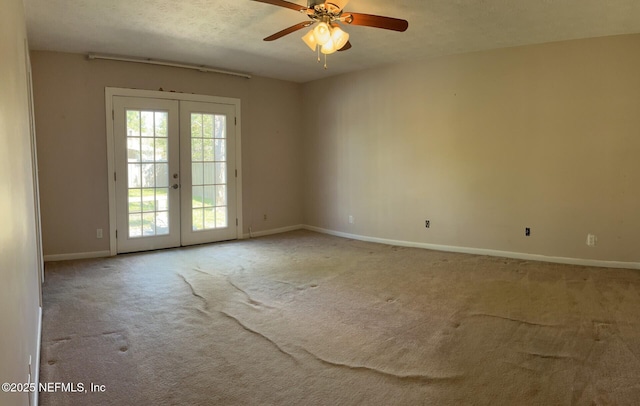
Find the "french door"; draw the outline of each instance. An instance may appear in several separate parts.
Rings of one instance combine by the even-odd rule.
[[[181,228],[182,246],[237,238],[236,202],[235,129],[234,106],[229,105],[188,101],[181,101],[180,106],[180,136],[181,142],[180,157],[183,186],[181,190]]]
[[[123,96],[113,96],[113,126],[115,166],[116,244],[118,253],[157,249],[234,239],[238,237],[236,214],[235,106],[226,104]]]

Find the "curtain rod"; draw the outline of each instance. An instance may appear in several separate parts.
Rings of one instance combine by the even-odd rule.
[[[238,72],[228,71],[202,66],[187,64],[156,60],[148,58],[140,58],[119,56],[89,53],[87,58],[90,60],[99,59],[119,61],[139,63],[174,67],[197,70],[202,72],[206,72],[223,74],[242,77],[249,79],[253,77],[248,74]]]

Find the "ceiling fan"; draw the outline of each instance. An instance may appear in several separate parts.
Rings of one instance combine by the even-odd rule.
[[[326,55],[339,51],[344,51],[353,47],[349,41],[349,34],[340,28],[340,24],[365,26],[403,32],[407,30],[409,23],[405,20],[382,16],[350,12],[343,10],[349,0],[308,0],[305,6],[282,0],[252,0],[255,1],[291,9],[304,14],[310,19],[287,28],[265,38],[264,41],[272,41],[299,30],[317,24],[314,28],[301,38],[313,50],[318,52],[318,61],[320,61],[320,53],[325,54],[325,70],[326,68]]]

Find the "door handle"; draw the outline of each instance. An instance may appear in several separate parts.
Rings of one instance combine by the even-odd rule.
[[[179,187],[179,185],[178,184],[174,184],[170,187],[173,189],[178,189]]]

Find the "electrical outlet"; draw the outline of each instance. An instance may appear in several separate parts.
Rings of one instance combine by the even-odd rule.
[[[529,227],[526,227],[525,230],[525,236],[530,236],[530,232],[531,232]]]
[[[267,221],[267,214],[265,214],[267,213],[263,214],[263,221]]]
[[[425,220],[425,228],[430,228],[430,220]]]
[[[98,239],[102,239],[103,237],[103,229],[100,229],[100,228],[96,230],[96,238]]]
[[[597,236],[596,236],[592,234],[588,234],[586,244],[591,247],[596,246],[597,240]]]
[[[348,219],[349,223],[350,224],[354,224],[355,222],[354,216],[353,215],[349,215]]]

